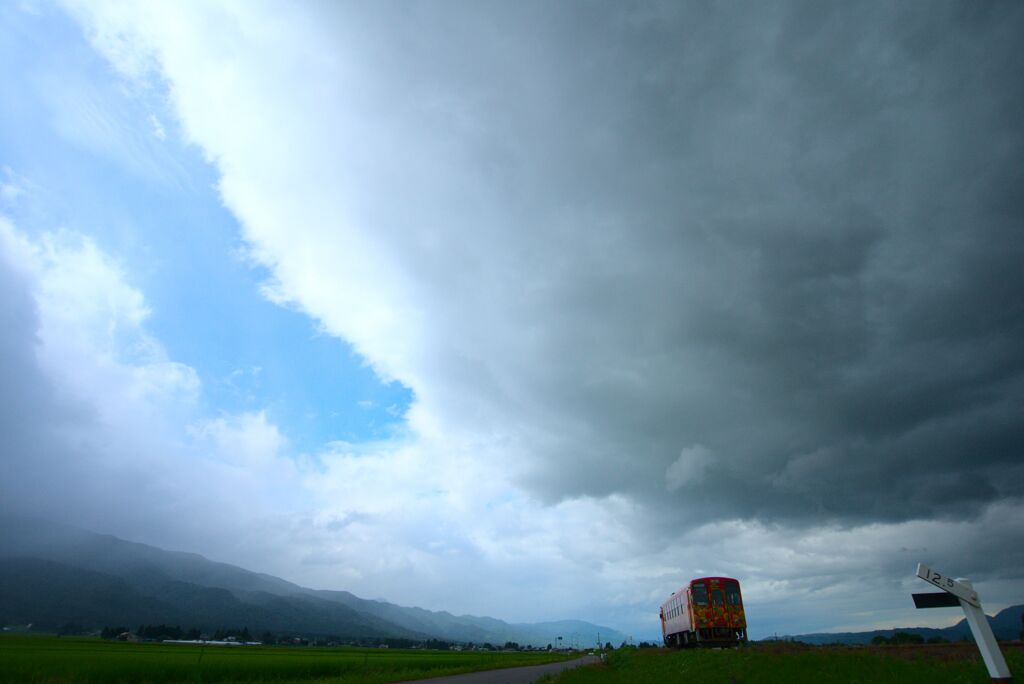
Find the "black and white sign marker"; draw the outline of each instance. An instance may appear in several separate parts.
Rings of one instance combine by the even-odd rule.
[[[953,607],[959,605],[963,610],[984,662],[993,681],[1005,683],[1013,681],[1007,665],[981,606],[978,595],[969,581],[961,578],[955,579],[919,563],[916,572],[918,577],[947,592],[945,595],[936,593],[913,594],[916,608]]]

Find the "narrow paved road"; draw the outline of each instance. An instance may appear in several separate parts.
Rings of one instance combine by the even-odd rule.
[[[600,658],[596,656],[586,656],[573,660],[539,665],[483,671],[421,680],[416,681],[432,684],[531,684],[546,674],[553,674],[568,669],[584,665],[600,662]]]

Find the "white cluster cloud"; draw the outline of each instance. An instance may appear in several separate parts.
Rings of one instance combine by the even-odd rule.
[[[0,259],[7,284],[3,299],[5,310],[17,314],[15,323],[6,327],[5,364],[10,370],[2,391],[6,415],[8,474],[4,483],[5,509],[44,516],[55,516],[80,524],[133,536],[148,533],[185,546],[193,543],[190,533],[210,519],[241,519],[260,490],[275,482],[287,491],[292,462],[276,453],[282,438],[261,414],[202,419],[202,384],[194,368],[169,358],[161,343],[145,328],[150,312],[143,293],[129,282],[123,266],[86,237],[68,229],[31,238],[0,217]],[[263,497],[262,515],[272,515],[274,498]],[[231,474],[225,464],[246,463],[245,472]]]
[[[144,406],[149,398],[160,397],[160,412],[176,401],[186,405],[194,401],[200,390],[200,381],[192,368],[168,359],[159,342],[146,332],[144,324],[150,312],[140,291],[126,282],[123,268],[100,250],[90,238],[68,231],[46,234],[36,243],[17,232],[9,222],[0,223],[0,239],[9,262],[17,268],[32,290],[39,323],[39,363],[51,373],[61,373],[72,367],[78,372],[65,374],[62,390],[71,392],[73,401],[88,401],[100,406],[109,399],[112,403],[101,410],[105,416],[111,411]],[[97,387],[110,387],[110,392],[96,393]]]
[[[5,166],[0,171],[2,174],[2,180],[0,180],[0,199],[7,203],[12,203],[25,193],[25,189],[22,185],[25,179],[19,177],[9,167]]]
[[[214,451],[222,455],[228,461],[243,467],[259,469],[282,455],[286,440],[275,425],[268,422],[265,411],[261,411],[207,420],[192,426],[191,431],[193,435],[210,441]]]

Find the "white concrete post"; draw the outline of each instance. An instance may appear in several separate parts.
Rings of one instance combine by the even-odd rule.
[[[984,662],[993,681],[1000,682],[1011,682],[1012,680],[1010,672],[993,633],[987,618],[980,606],[975,606],[960,598],[960,603],[965,613],[968,624],[981,653]],[[959,578],[955,580],[969,589],[973,589],[971,582],[965,579]]]
[[[960,578],[954,579],[919,562],[917,569],[917,577],[926,581],[956,597],[965,614],[967,621],[981,654],[993,682],[1012,683],[1012,677],[981,605],[979,597],[970,581]],[[915,595],[916,602],[922,595]],[[937,607],[935,606],[918,606],[922,607]]]

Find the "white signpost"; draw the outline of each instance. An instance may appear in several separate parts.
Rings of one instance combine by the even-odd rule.
[[[980,601],[970,582],[964,579],[954,579],[919,562],[917,569],[917,576],[956,597],[965,614],[967,621],[992,680],[996,682],[1013,682],[1007,665],[981,606]]]

